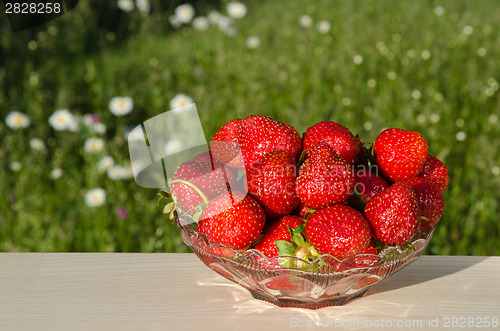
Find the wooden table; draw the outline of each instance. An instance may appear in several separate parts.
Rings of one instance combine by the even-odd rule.
[[[500,257],[430,256],[424,256],[418,261],[369,289],[365,296],[341,307],[330,307],[317,310],[282,308],[255,299],[244,289],[223,278],[203,265],[194,254],[118,254],[84,253],[4,253],[0,255],[0,330],[225,330],[255,330],[322,329],[380,329],[384,326],[407,330],[447,330],[500,329]]]

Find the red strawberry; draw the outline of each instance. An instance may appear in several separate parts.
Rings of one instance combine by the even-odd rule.
[[[441,217],[444,206],[443,198],[436,183],[429,178],[415,177],[411,177],[402,181],[411,186],[415,193],[421,213],[423,217],[420,226],[422,228],[429,226],[433,226],[438,222]]]
[[[345,127],[335,122],[328,122],[324,121],[316,124],[308,128],[304,134],[303,143],[307,158],[310,154],[311,150],[320,142],[326,142],[338,155],[346,160],[350,164],[354,164],[357,160],[359,150],[357,138]]]
[[[418,176],[420,177],[427,178],[435,182],[440,193],[444,192],[449,182],[448,172],[447,168],[444,163],[432,155],[428,155],[422,170]]]
[[[301,138],[297,131],[289,125],[275,120],[269,117],[260,115],[251,115],[241,121],[239,133],[239,142],[244,158],[247,172],[265,155],[273,151],[281,150],[287,152],[295,162],[301,151]]]
[[[420,213],[417,200],[416,195],[410,186],[403,182],[397,182],[371,199],[365,206],[365,214],[372,227],[373,233],[375,238],[389,245],[406,243],[409,240],[416,234],[418,224],[420,220]]]
[[[215,243],[223,244],[230,248],[237,249],[244,249],[258,239],[263,229],[266,220],[264,212],[254,199],[239,192],[225,193],[211,201],[203,212],[197,227],[197,231],[205,234],[210,242]]]
[[[375,159],[383,174],[389,179],[394,182],[406,178],[415,176],[421,172],[425,161],[427,157],[428,149],[426,141],[418,132],[410,131],[394,128],[384,130],[376,139],[374,146]]]
[[[377,255],[378,253],[376,249],[374,247],[372,243],[370,243],[366,248],[358,253],[359,254],[370,254]]]
[[[225,124],[215,135],[211,144],[211,152],[215,159],[224,165],[239,169],[243,168],[243,163],[241,150],[239,142],[239,135],[241,119],[236,119]]]
[[[296,207],[300,201],[295,192],[295,184],[297,173],[297,168],[293,160],[287,152],[278,150],[267,154],[247,172],[248,193],[264,208],[267,218],[275,218],[290,214]]]
[[[389,185],[384,178],[378,175],[378,168],[366,168],[362,168],[355,171],[355,187],[354,192],[359,195],[362,201],[366,203],[373,197],[385,190]],[[371,170],[375,169],[375,171]]]
[[[296,192],[301,201],[308,206],[315,209],[319,209],[337,203],[343,202],[347,200],[352,192],[354,187],[354,178],[351,167],[346,161],[342,158],[325,142],[320,142],[311,150],[310,155],[302,165],[296,184]]]
[[[227,184],[231,185],[235,185],[235,177],[232,171],[218,164],[213,171],[213,167],[210,163],[188,162],[181,164],[174,174],[170,186],[172,193],[175,197],[178,206],[185,212],[189,211],[201,205],[206,205],[212,199],[228,190]]]
[[[358,253],[358,255],[368,254],[365,256],[356,256],[354,260],[355,262],[355,266],[359,268],[360,267],[368,267],[372,266],[377,263],[382,259],[378,256],[378,252],[374,247],[372,243],[370,243],[365,249]],[[376,255],[377,256],[372,256],[372,255]]]
[[[299,289],[299,285],[303,285],[302,282],[297,282],[297,279],[290,275],[280,275],[272,278],[268,278],[263,284],[269,289],[274,290],[285,291],[285,293],[290,291],[295,292]]]
[[[371,232],[369,224],[362,214],[350,207],[342,204],[338,204],[314,212],[308,220],[305,229],[306,236],[319,253],[324,254],[329,254],[340,260],[353,256],[364,250],[369,245],[371,238]]]
[[[256,244],[254,248],[260,251],[265,255],[269,257],[278,256],[278,249],[275,243],[278,240],[282,240],[287,241],[291,243],[291,233],[290,229],[294,229],[305,223],[300,217],[292,215],[288,215],[281,218],[269,221],[266,224],[263,231],[264,235],[262,239]]]

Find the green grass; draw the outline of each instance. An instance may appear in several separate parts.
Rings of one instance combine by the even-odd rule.
[[[32,53],[25,47],[32,36],[27,32],[18,34],[20,57],[0,68],[0,77],[13,77],[9,68],[17,68],[21,74],[1,85],[0,102],[2,118],[14,107],[29,115],[33,124],[27,129],[15,131],[0,122],[0,167],[0,192],[5,198],[0,200],[0,251],[114,251],[177,252],[187,251],[175,227],[156,207],[156,190],[140,188],[131,180],[113,181],[95,170],[101,155],[110,154],[122,165],[128,160],[128,148],[123,136],[126,126],[138,124],[169,109],[169,101],[178,93],[188,94],[196,102],[207,140],[227,121],[253,114],[263,114],[291,124],[301,133],[309,126],[322,120],[332,120],[347,126],[367,144],[372,143],[382,128],[397,127],[421,132],[428,142],[430,152],[445,161],[450,173],[450,184],[444,195],[445,211],[427,251],[432,254],[475,255],[498,255],[500,183],[498,168],[500,162],[500,113],[498,85],[500,49],[496,18],[500,16],[500,5],[495,1],[472,2],[468,1],[314,1],[281,1],[246,2],[249,10],[246,17],[237,21],[238,34],[232,38],[212,26],[206,31],[195,31],[190,26],[164,34],[168,13],[153,14],[150,20],[142,18],[124,44],[108,41],[105,47],[70,58],[62,58],[64,45],[56,39],[72,40],[75,49],[83,49],[69,34],[82,35],[82,31],[68,32],[60,27],[56,35],[42,35],[47,45]],[[54,109],[66,108],[77,114],[98,113],[107,127],[105,151],[97,156],[89,156],[82,149],[86,136],[82,134],[54,132],[46,121]],[[107,109],[109,100],[116,95],[130,95],[135,102],[132,114],[117,119]],[[86,207],[83,196],[87,190],[98,186],[107,189],[107,204],[97,208]],[[309,14],[315,22],[327,19],[332,29],[325,35],[298,25],[298,17]],[[37,136],[45,140],[48,151],[41,153],[30,150],[29,139]],[[82,6],[50,25],[61,27],[71,24],[71,16],[89,9]],[[260,47],[248,50],[244,41],[251,35],[260,37]],[[61,167],[65,173],[61,179],[53,180],[48,176],[53,167]],[[8,164],[17,160],[23,164],[22,171],[12,172]],[[130,216],[121,220],[115,211],[122,205]],[[363,57],[362,64],[356,65],[352,60],[357,53]],[[436,5],[446,9],[441,17],[434,13]],[[456,140],[458,131],[466,134],[465,141]],[[464,34],[465,25],[474,28],[471,35]]]

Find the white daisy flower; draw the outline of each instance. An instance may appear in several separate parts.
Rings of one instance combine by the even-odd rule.
[[[151,8],[150,0],[136,0],[135,4],[139,11],[146,13],[149,13]]]
[[[416,100],[422,99],[421,98],[422,94],[421,93],[418,89],[416,89],[411,92],[411,97]]]
[[[387,74],[387,78],[390,80],[394,80],[397,76],[397,74],[393,71],[389,71]]]
[[[330,23],[328,21],[322,20],[317,23],[316,28],[319,33],[324,34],[328,33],[330,31],[331,27]]]
[[[348,97],[344,97],[342,100],[342,104],[347,107],[351,105],[352,102],[350,98]]]
[[[377,83],[375,79],[371,78],[372,79],[368,79],[367,84],[368,87],[373,88],[375,87]]]
[[[477,55],[481,57],[484,57],[487,53],[487,52],[486,48],[482,47],[477,50]]]
[[[185,106],[193,103],[193,99],[190,97],[184,94],[177,94],[170,102],[170,109],[174,109],[176,108]]]
[[[260,41],[259,37],[255,36],[251,36],[247,38],[245,42],[246,47],[251,48],[249,49],[254,49],[259,47],[260,45]]]
[[[491,124],[496,124],[498,120],[498,116],[495,114],[490,114],[488,117],[488,122]]]
[[[431,55],[431,52],[428,50],[423,50],[421,53],[421,57],[423,60],[427,60],[430,59]]]
[[[133,102],[132,98],[128,96],[124,97],[120,97],[118,96],[112,98],[109,104],[109,110],[116,116],[122,116],[127,114],[131,112],[133,108]]]
[[[302,15],[299,19],[298,21],[300,26],[304,28],[308,28],[312,27],[313,23],[312,18],[308,15]]]
[[[434,100],[437,102],[442,102],[444,98],[444,96],[440,93],[439,92],[434,95]]]
[[[194,29],[200,31],[204,31],[208,29],[209,23],[208,19],[205,17],[198,17],[194,19],[192,23]]]
[[[437,6],[439,7],[435,7],[434,12],[436,16],[442,16],[444,14],[445,10],[442,6]]]
[[[10,128],[15,129],[25,128],[29,126],[30,124],[30,118],[26,115],[20,112],[16,111],[11,111],[7,116],[5,120],[6,123]]]
[[[219,19],[222,15],[217,11],[215,10],[211,10],[207,15],[207,17],[210,23],[215,25],[218,24]]]
[[[17,161],[14,161],[10,163],[10,166],[9,164],[11,170],[15,172],[19,172],[22,168],[22,164],[21,163]]]
[[[62,131],[67,130],[73,132],[77,131],[78,127],[78,123],[75,117],[66,109],[56,110],[49,118],[49,123],[54,129],[58,131]]]
[[[108,178],[112,180],[118,180],[122,179],[122,172],[120,167],[118,166],[113,166],[106,170]]]
[[[473,33],[474,29],[472,26],[468,25],[466,25],[463,29],[463,33],[467,36],[471,35]]]
[[[113,180],[117,180],[128,179],[132,178],[133,176],[132,168],[129,166],[130,167],[115,165],[111,167],[106,171],[106,172],[109,179]]]
[[[82,118],[82,123],[87,126],[91,126],[94,122],[92,115],[93,114],[85,114]]]
[[[238,19],[242,18],[246,15],[247,11],[247,9],[245,5],[239,2],[229,2],[226,7],[228,15],[233,18]]]
[[[363,57],[361,55],[357,54],[353,56],[353,60],[354,64],[359,65],[363,63]]]
[[[463,141],[465,140],[467,135],[466,134],[465,132],[461,131],[460,131],[456,133],[456,137],[457,141]]]
[[[496,166],[493,166],[491,170],[491,171],[493,175],[498,176],[500,175],[500,167]]]
[[[93,123],[91,127],[92,130],[100,135],[103,135],[106,131],[106,125],[101,122],[95,122],[97,123]]]
[[[97,207],[103,205],[106,201],[106,192],[104,189],[100,188],[97,188],[90,190],[86,193],[85,197],[85,201],[88,207]]]
[[[63,172],[61,168],[53,168],[49,175],[51,179],[56,180],[62,177]]]
[[[118,0],[117,3],[118,8],[126,12],[131,12],[134,8],[134,4],[133,0]]]
[[[106,171],[114,165],[114,159],[110,156],[105,156],[101,158],[102,159],[98,162],[97,167],[99,172],[102,173],[106,172]]]
[[[85,152],[89,153],[90,154],[94,154],[98,153],[103,150],[104,145],[104,141],[100,138],[89,138],[85,141],[84,148]]]
[[[177,29],[178,28],[182,25],[182,23],[178,18],[176,15],[171,15],[169,18],[169,22],[171,25],[173,27]]]
[[[434,114],[431,114],[429,118],[431,123],[438,123],[440,120],[440,115],[436,113],[432,113]]]
[[[128,180],[133,178],[133,171],[130,163],[129,165],[125,166],[122,167],[122,178],[126,179]]]
[[[195,13],[194,9],[191,4],[186,3],[186,4],[179,5],[175,10],[175,15],[180,23],[184,23],[186,24],[191,22]]]
[[[46,150],[45,149],[45,144],[43,140],[39,138],[34,138],[29,141],[30,146],[33,150],[40,151]]]
[[[221,15],[218,19],[217,21],[217,25],[220,30],[226,33],[232,29],[230,28],[234,28],[234,22],[231,18],[224,16]]]
[[[174,154],[181,151],[182,149],[182,142],[176,139],[171,139],[173,140],[170,140],[165,144],[164,149],[165,153],[170,154],[168,155]]]

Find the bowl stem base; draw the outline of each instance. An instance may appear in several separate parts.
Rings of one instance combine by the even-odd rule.
[[[334,299],[329,299],[322,301],[312,302],[302,301],[291,299],[279,299],[264,295],[264,294],[251,290],[247,288],[251,294],[255,299],[262,300],[273,304],[279,307],[285,307],[304,308],[313,310],[333,306],[342,306],[353,300],[362,296],[368,289],[362,291],[349,296],[342,297]]]

